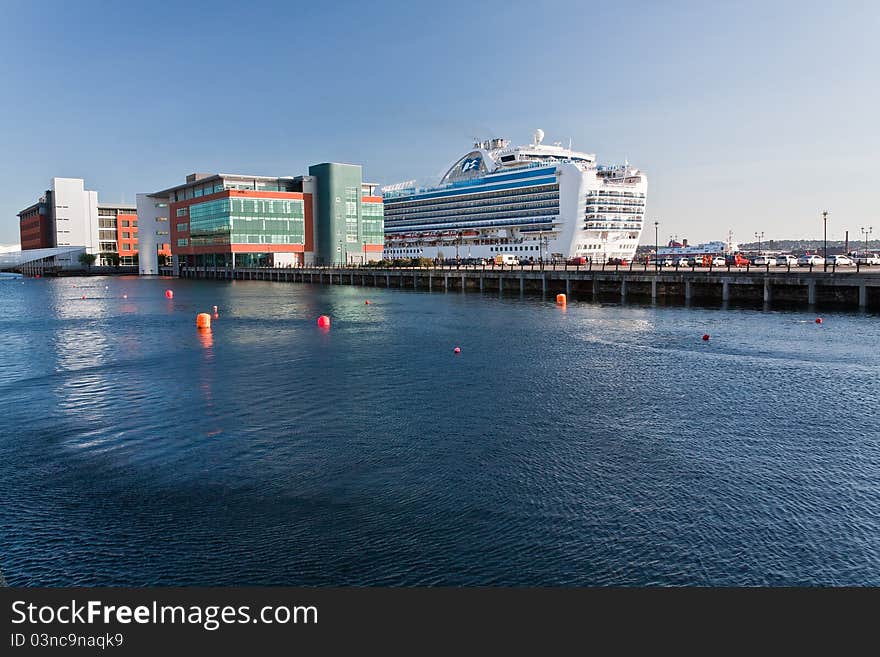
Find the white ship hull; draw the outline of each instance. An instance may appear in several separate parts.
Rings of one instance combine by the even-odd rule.
[[[630,260],[634,256],[644,223],[647,186],[646,174],[627,165],[611,168],[596,167],[594,156],[565,149],[537,144],[519,148],[492,147],[502,140],[484,143],[455,163],[439,186],[419,189],[412,188],[387,192],[384,197],[386,243],[383,255],[386,259],[421,257],[433,259],[468,258],[488,258],[498,254],[512,254],[521,259],[548,260],[583,256],[596,263],[616,258]]]

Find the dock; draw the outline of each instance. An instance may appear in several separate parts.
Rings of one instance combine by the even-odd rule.
[[[823,305],[880,310],[880,267],[832,271],[774,268],[717,268],[713,270],[689,269],[620,268],[550,267],[422,267],[350,267],[226,268],[225,267],[180,267],[178,276],[185,279],[251,280],[328,285],[342,285],[421,290],[436,292],[487,292],[552,296],[561,293],[567,294],[568,300],[725,303],[774,303],[809,306]],[[172,275],[172,269],[164,269],[162,273]]]

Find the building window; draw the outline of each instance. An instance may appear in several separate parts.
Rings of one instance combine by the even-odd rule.
[[[166,222],[168,221],[168,217],[158,217],[154,220],[157,222]]]
[[[188,223],[178,223],[177,226],[177,230],[183,232],[188,231],[189,225]]]
[[[185,208],[180,208],[176,210],[176,216],[179,217],[186,216],[188,208],[184,207]]]
[[[127,239],[130,238],[130,233],[128,232],[123,232],[122,231],[121,236],[123,239]]]
[[[128,220],[122,220],[122,222],[121,222],[123,227],[129,227],[129,225],[130,225]]]
[[[162,236],[167,235],[170,233],[167,231],[161,230],[157,230],[156,233],[157,236]]]
[[[188,245],[188,241],[186,238],[182,238],[177,240],[177,246],[180,247],[184,247]]]

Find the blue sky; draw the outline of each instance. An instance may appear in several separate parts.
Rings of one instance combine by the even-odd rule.
[[[469,148],[473,137],[503,136],[524,144],[539,126],[551,141],[569,142],[609,163],[627,159],[649,175],[648,221],[659,220],[661,239],[673,234],[695,241],[722,238],[730,229],[741,242],[764,230],[765,238],[821,237],[820,210],[829,209],[829,238],[858,235],[860,226],[873,225],[880,236],[873,167],[880,148],[877,120],[880,95],[880,3],[816,2],[443,2],[137,2],[51,2],[6,0],[0,34],[0,83],[0,244],[18,242],[17,211],[36,200],[53,176],[83,177],[104,201],[134,201],[135,194],[177,184],[191,171],[299,175],[313,162],[340,161],[364,164],[366,179],[382,183],[434,178]],[[653,242],[653,230],[646,230],[642,241]]]

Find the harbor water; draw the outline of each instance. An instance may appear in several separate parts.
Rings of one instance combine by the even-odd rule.
[[[552,298],[239,281],[231,282],[95,278],[0,280],[0,570],[11,585],[880,585],[880,316],[868,313],[825,313],[762,309],[573,303],[558,308]],[[196,314],[219,307],[210,332],[195,329]],[[317,328],[320,314],[332,318],[329,332]]]

